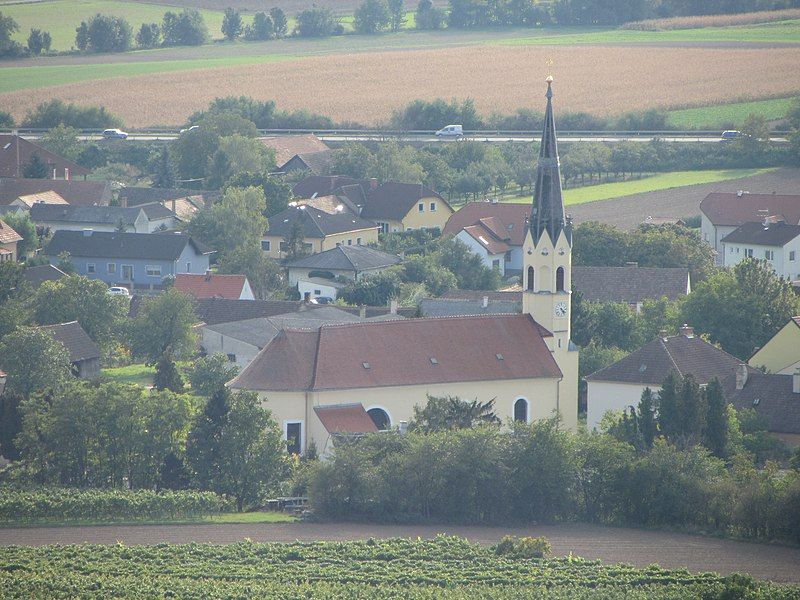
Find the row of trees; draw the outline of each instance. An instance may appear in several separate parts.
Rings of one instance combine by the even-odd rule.
[[[12,17],[3,15],[0,11],[0,57],[16,57],[23,56],[27,54],[36,55],[49,51],[52,43],[52,39],[50,33],[37,28],[32,28],[27,39],[27,45],[25,46],[12,39],[12,36],[19,31],[19,25]]]
[[[227,40],[233,41],[240,37],[250,40],[266,40],[285,37],[288,32],[288,23],[287,18],[283,10],[274,6],[268,13],[262,12],[255,12],[251,25],[245,25],[239,11],[230,7],[225,9],[222,27],[222,32]]]

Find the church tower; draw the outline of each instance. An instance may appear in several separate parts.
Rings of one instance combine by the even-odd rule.
[[[552,76],[547,76],[547,100],[542,138],[537,167],[529,228],[523,248],[523,312],[532,316],[534,320],[554,335],[545,339],[564,377],[559,385],[559,407],[566,426],[573,428],[577,426],[578,350],[570,341],[572,223],[565,215],[563,201],[552,100]]]

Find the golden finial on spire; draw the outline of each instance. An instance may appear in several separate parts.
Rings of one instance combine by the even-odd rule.
[[[553,59],[549,57],[548,57],[545,62],[547,67],[547,73],[546,82],[549,83],[553,82],[554,78],[552,72],[552,67],[554,63]]]

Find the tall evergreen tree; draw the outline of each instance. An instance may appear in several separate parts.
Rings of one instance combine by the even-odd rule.
[[[160,390],[169,390],[178,393],[183,392],[184,384],[182,377],[178,370],[176,364],[168,352],[164,352],[156,364],[154,382],[154,388]]]
[[[686,374],[681,385],[679,397],[679,409],[678,413],[680,422],[679,432],[674,441],[682,446],[691,446],[700,443],[705,420],[704,398],[695,377],[691,374]]]
[[[279,38],[285,37],[287,35],[288,27],[288,20],[283,10],[277,6],[269,10],[269,15],[273,23],[275,36]]]
[[[164,145],[161,149],[160,153],[157,159],[155,172],[153,176],[153,186],[157,188],[174,188],[176,184],[175,169],[171,159],[168,146]]]
[[[706,412],[705,427],[703,439],[703,445],[719,458],[725,458],[728,434],[728,419],[725,400],[720,382],[715,377],[707,386],[704,391]]]
[[[652,448],[654,440],[657,434],[656,409],[656,399],[651,389],[648,387],[643,391],[638,408],[638,427],[641,433],[642,441],[646,449]]]
[[[243,28],[243,22],[240,14],[236,9],[229,7],[224,10],[224,16],[222,26],[222,32],[226,39],[233,41],[241,35]]]
[[[212,489],[213,485],[219,480],[220,446],[223,428],[227,424],[230,407],[230,392],[227,388],[221,387],[208,400],[202,413],[198,415],[188,435],[186,449],[186,458],[195,484],[202,489]]]
[[[680,429],[680,420],[678,398],[680,383],[678,374],[672,370],[665,379],[659,393],[659,399],[658,422],[661,433],[668,439],[673,438],[677,434]]]

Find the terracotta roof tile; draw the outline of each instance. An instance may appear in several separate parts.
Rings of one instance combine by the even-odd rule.
[[[377,427],[365,410],[362,404],[358,403],[349,404],[322,406],[315,406],[314,410],[320,420],[327,431],[331,434],[342,433],[347,434],[370,433],[378,431]]]
[[[108,205],[111,198],[111,184],[107,181],[89,181],[15,178],[0,178],[0,204],[9,204],[21,196],[36,194],[53,191],[70,204],[76,205]]]
[[[20,241],[23,239],[13,228],[6,223],[0,219],[0,244],[8,244]]]
[[[738,226],[746,222],[758,222],[768,215],[780,215],[790,224],[795,225],[800,224],[800,195],[755,194],[745,193],[740,196],[735,193],[710,193],[700,202],[700,210],[715,225]]]
[[[470,202],[451,215],[443,230],[443,235],[455,235],[468,226],[476,224],[480,219],[493,218],[495,223],[501,223],[507,232],[507,243],[512,246],[523,246],[528,229],[528,221],[531,209],[529,204],[478,202]]]
[[[21,176],[25,167],[31,160],[34,154],[38,155],[48,168],[51,176],[54,167],[59,178],[66,176],[65,168],[69,173],[69,177],[82,177],[89,174],[90,170],[85,168],[30,141],[15,135],[5,134],[0,134],[0,177],[12,177]],[[19,172],[18,169],[17,158],[19,158]]]
[[[239,299],[247,281],[246,275],[228,274],[179,274],[175,276],[174,288],[182,292],[187,293],[198,299],[203,298],[216,298]]]
[[[283,165],[296,155],[331,150],[326,144],[316,136],[312,134],[306,135],[291,135],[266,138],[260,139],[266,147],[275,150],[275,159],[276,165],[281,166]]]
[[[488,253],[494,255],[503,254],[509,250],[509,245],[505,242],[497,238],[480,220],[478,224],[465,227],[463,230],[482,246]]]

